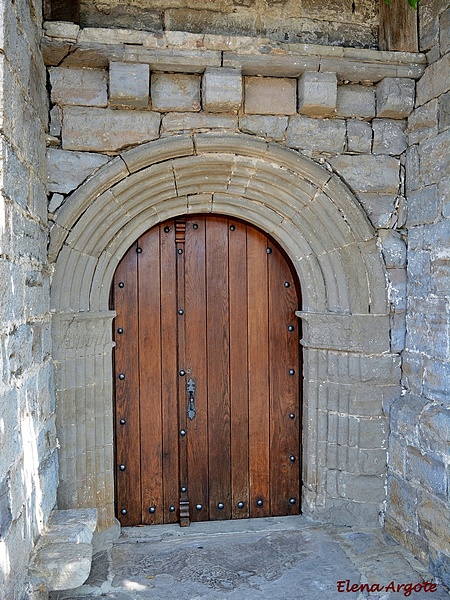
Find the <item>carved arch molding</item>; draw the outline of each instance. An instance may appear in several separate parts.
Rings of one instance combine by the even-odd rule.
[[[387,422],[382,407],[385,396],[399,384],[399,356],[390,353],[390,320],[385,271],[373,229],[359,203],[336,175],[294,151],[244,135],[202,134],[167,138],[125,151],[105,165],[68,198],[55,215],[49,253],[55,270],[52,285],[53,335],[57,400],[57,423],[60,448],[59,508],[98,507],[102,528],[114,525],[113,434],[112,405],[112,312],[108,308],[110,287],[115,268],[131,244],[144,232],[157,223],[185,213],[217,213],[241,218],[270,234],[285,250],[297,271],[302,288],[303,350],[304,354],[303,511],[332,523],[375,525],[385,496]]]

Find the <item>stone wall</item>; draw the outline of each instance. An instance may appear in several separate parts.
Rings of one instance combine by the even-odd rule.
[[[61,458],[60,501],[64,509],[98,501],[98,490],[106,491],[105,504],[98,505],[102,527],[112,523],[113,482],[110,313],[107,301],[114,267],[137,236],[159,220],[189,211],[222,211],[246,219],[271,233],[289,252],[302,280],[305,362],[305,432],[304,510],[331,523],[377,525],[384,510],[389,405],[400,393],[400,352],[404,349],[406,304],[404,172],[407,118],[414,106],[415,80],[424,72],[424,55],[301,45],[286,46],[264,39],[169,32],[162,35],[134,31],[87,28],[47,22],[44,49],[49,70],[52,138],[48,154],[51,229],[50,260],[57,264],[52,289],[54,310],[61,313],[54,321]],[[82,437],[88,431],[102,430],[99,440]],[[89,400],[96,389],[96,412]],[[306,174],[298,171],[296,164],[307,164]],[[91,384],[85,387],[83,371]]]
[[[54,393],[53,388],[49,302],[50,279],[47,258],[47,212],[46,199],[45,130],[47,122],[46,74],[39,49],[41,33],[41,3],[36,0],[1,1],[0,7],[0,343],[0,595],[11,600],[21,598],[29,555],[34,542],[47,520],[56,498],[57,470]]]
[[[450,345],[450,51],[450,3],[446,0],[420,0],[420,42],[422,51],[427,53],[430,64],[418,84],[415,109],[409,118],[407,127],[408,145],[406,171],[408,253],[407,270],[407,334],[403,365],[403,383],[406,393],[393,404],[391,423],[388,501],[386,528],[400,542],[414,551],[446,584],[450,586],[450,480],[449,476],[450,454]]]
[[[378,47],[378,4],[372,0],[338,0],[328,3],[314,0],[210,0],[206,3],[201,0],[136,0],[124,3],[118,0],[81,0],[81,26],[134,28],[155,32],[172,31],[254,36],[263,35],[278,41],[361,47]]]

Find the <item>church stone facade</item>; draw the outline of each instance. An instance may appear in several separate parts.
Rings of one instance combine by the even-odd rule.
[[[271,235],[286,252],[300,280],[303,302],[297,315],[303,327],[302,511],[320,522],[382,528],[419,558],[445,584],[450,586],[449,457],[450,421],[449,318],[450,202],[450,6],[447,1],[421,0],[418,15],[418,47],[385,48],[379,40],[383,10],[373,1],[335,3],[247,0],[204,3],[155,0],[80,2],[79,13],[70,20],[55,20],[60,2],[41,4],[40,0],[0,0],[0,302],[1,396],[0,439],[0,585],[10,599],[31,597],[28,569],[35,548],[55,510],[96,508],[98,532],[118,533],[114,501],[114,455],[111,281],[122,256],[138,237],[157,223],[185,214],[224,214],[242,219]]]

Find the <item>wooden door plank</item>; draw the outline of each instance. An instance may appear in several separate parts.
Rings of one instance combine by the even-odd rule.
[[[269,401],[268,394],[269,390],[268,327],[268,296],[267,292],[268,276],[267,269],[266,236],[256,230],[248,228],[247,245],[248,315],[248,363],[249,385],[249,449],[250,517],[265,516],[270,515],[269,496]],[[260,507],[257,502],[263,502]]]
[[[418,23],[418,11],[414,10],[405,0],[402,1],[394,0],[389,4],[385,4],[384,0],[379,3],[380,11],[379,46],[381,50],[409,52],[418,52],[419,48]]]
[[[138,358],[138,305],[136,244],[134,244],[121,261],[116,271],[113,283],[114,302],[117,315],[114,321],[115,357],[115,402],[116,470],[116,499],[117,517],[124,526],[138,525],[141,521],[140,460],[139,427],[139,381]],[[122,509],[127,511],[125,515],[121,514]],[[120,470],[120,465],[124,466],[126,470]]]
[[[299,308],[294,279],[286,260],[278,248],[274,246],[271,254],[268,255],[269,273],[269,333],[270,393],[270,480],[271,514],[275,516],[299,513],[299,497],[300,463],[298,417],[299,372],[298,349],[299,340],[295,312]],[[294,327],[294,331],[289,331],[289,326]],[[295,415],[294,419],[289,417]]]
[[[188,492],[191,509],[191,521],[209,520],[208,441],[207,443],[208,409],[207,400],[208,394],[207,363],[206,294],[205,245],[205,216],[189,217],[186,223],[186,237],[184,262],[186,275],[184,305],[185,313],[186,358],[183,367],[187,373],[183,382],[182,411],[186,422],[188,461]],[[186,418],[187,402],[186,382],[191,377],[195,383],[195,395],[196,417],[191,420]],[[196,505],[203,507],[198,511]]]
[[[231,519],[230,427],[229,364],[229,308],[228,285],[228,221],[221,217],[212,217],[207,220],[206,233],[207,327],[208,379],[209,490],[210,494],[209,503],[210,519]]]
[[[177,506],[181,486],[179,478],[179,433],[180,429],[178,421],[178,343],[177,287],[176,272],[175,237],[174,220],[160,225],[160,245],[161,275],[160,280],[161,300],[161,368],[162,410],[163,461],[163,491],[164,523],[173,523],[177,521],[177,511],[170,511],[171,506]]]
[[[249,452],[248,441],[249,427],[248,374],[247,368],[248,360],[247,338],[248,332],[247,317],[248,313],[247,298],[247,225],[235,220],[229,220],[229,310],[230,344],[230,399],[231,421],[231,478],[232,518],[249,518]]]
[[[161,304],[160,277],[159,228],[153,228],[138,240],[138,277],[139,303],[139,356],[141,467],[142,520],[143,524],[163,523],[162,450],[161,379],[161,327],[160,308]],[[156,509],[154,513],[150,512],[151,506]]]

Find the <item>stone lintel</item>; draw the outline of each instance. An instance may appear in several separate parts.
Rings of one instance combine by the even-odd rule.
[[[390,351],[390,341],[389,330],[390,326],[389,315],[347,315],[328,313],[322,314],[297,311],[296,315],[302,319],[303,325],[303,336],[302,343],[305,347],[323,349],[341,350],[347,352],[357,352],[371,354],[385,353]]]
[[[198,34],[183,33],[183,47],[178,44],[169,31],[162,37],[147,33],[144,40],[141,31],[120,30],[120,36],[109,35],[109,29],[84,28],[74,44],[72,31],[65,38],[63,28],[60,33],[53,23],[43,39],[46,63],[64,65],[64,59],[61,64],[57,60],[65,56],[70,44],[70,66],[74,68],[78,56],[81,67],[103,65],[109,51],[116,56],[110,60],[119,60],[124,62],[149,64],[151,70],[191,73],[203,73],[207,67],[229,67],[242,70],[243,75],[279,77],[298,77],[305,72],[336,72],[339,78],[354,82],[369,81],[376,83],[387,77],[420,79],[428,61],[423,53],[391,52],[302,44],[286,44],[255,38],[253,43],[246,42],[245,48],[240,48],[238,37],[206,35],[199,44]],[[263,55],[260,50],[262,45],[271,50]],[[230,47],[236,47],[236,52],[230,51]]]

